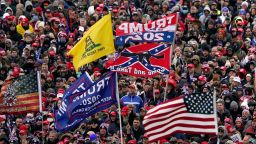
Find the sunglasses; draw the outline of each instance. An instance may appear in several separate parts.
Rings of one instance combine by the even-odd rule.
[[[223,134],[224,130],[220,129],[219,131],[218,129],[218,132],[222,132]]]

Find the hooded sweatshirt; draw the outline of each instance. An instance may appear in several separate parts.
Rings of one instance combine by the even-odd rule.
[[[31,19],[31,13],[33,10],[33,6],[31,1],[26,1],[25,4],[24,11],[24,15],[29,19]],[[27,10],[28,5],[29,6],[32,6],[32,10],[30,11]]]
[[[223,144],[225,143],[225,139],[228,139],[228,134],[225,126],[219,126],[218,129],[220,129],[220,128],[224,130],[224,134],[220,137],[219,135],[218,137],[218,143]]]
[[[32,2],[30,1],[26,1],[25,4],[24,10],[25,12],[28,6],[33,6]]]

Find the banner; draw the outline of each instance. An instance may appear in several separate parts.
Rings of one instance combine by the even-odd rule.
[[[55,113],[55,128],[59,131],[63,132],[71,129],[77,126],[86,118],[90,116],[111,106],[111,105],[116,103],[116,74],[112,72],[110,72],[103,76],[88,87],[83,91],[70,95],[69,100],[65,100],[61,102],[59,108]]]
[[[170,44],[157,44],[151,43],[149,44],[145,44],[133,46],[125,49],[113,60],[109,60],[107,63],[106,68],[111,69],[109,70],[113,71],[129,75],[136,76],[152,77],[158,74],[169,74],[170,64]]]
[[[36,72],[32,72],[29,74],[23,75],[16,78],[6,80],[2,87],[1,86],[0,105],[0,114],[12,114],[16,115],[17,114],[21,114],[31,112],[38,112],[39,110],[39,96],[38,89],[37,76]]]
[[[63,98],[61,99],[65,100],[69,100],[71,95],[75,94],[82,91],[86,90],[87,87],[93,84],[93,82],[91,78],[87,72],[82,75],[73,83],[72,84],[65,92],[63,95]]]
[[[116,45],[120,46],[131,41],[136,42],[168,42],[172,43],[173,42],[177,24],[177,13],[175,13],[160,19],[153,21],[149,23],[143,24],[135,22],[131,23],[127,23],[127,22],[121,24],[116,30]]]
[[[86,64],[96,60],[104,56],[112,53],[115,52],[114,41],[112,26],[111,15],[109,14],[102,18],[92,26],[90,28],[85,34],[81,40],[68,52],[68,55],[72,55],[73,57],[73,64],[75,68],[76,72],[78,69]]]

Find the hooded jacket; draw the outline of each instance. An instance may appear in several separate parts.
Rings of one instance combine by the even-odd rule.
[[[220,128],[224,130],[224,134],[220,137],[219,135],[218,140],[218,141],[220,144],[224,144],[226,139],[228,139],[228,134],[225,126],[219,126],[218,129],[220,129]]]
[[[25,4],[24,10],[25,12],[28,6],[33,6],[32,2],[30,1],[26,1]]]
[[[31,13],[33,10],[33,5],[31,1],[26,1],[25,4],[24,11],[24,15],[29,19],[31,19]],[[32,10],[30,11],[27,10],[28,5],[29,6],[32,6]]]

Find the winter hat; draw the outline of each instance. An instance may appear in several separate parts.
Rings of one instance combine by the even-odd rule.
[[[249,109],[248,104],[248,102],[246,98],[241,104],[241,107],[246,107],[244,108]]]
[[[230,104],[230,109],[238,109],[238,103],[236,101],[232,101]]]
[[[88,15],[93,15],[95,13],[95,9],[94,6],[90,6],[88,9]]]
[[[204,8],[204,12],[206,10],[210,12],[211,11],[209,6],[207,4]]]
[[[97,135],[95,134],[91,134],[90,137],[90,141],[95,141],[97,139]]]
[[[229,12],[229,9],[227,7],[223,7],[222,10],[222,12]]]
[[[5,18],[11,15],[8,13],[4,13],[2,17],[3,19],[7,19]]]
[[[249,2],[243,1],[241,5],[241,6],[245,5],[247,8],[249,4],[247,3]]]
[[[245,109],[241,112],[243,113],[247,113],[250,114],[249,110]]]
[[[5,10],[6,13],[9,9],[10,10],[13,11],[11,7],[7,7]]]
[[[6,4],[5,0],[1,0],[1,5],[5,5]]]
[[[236,122],[241,122],[242,124],[242,120],[241,117],[237,117],[235,121]]]
[[[241,83],[241,79],[238,77],[234,77],[233,81],[240,83]]]
[[[246,77],[251,77],[252,79],[252,75],[251,74],[247,74]]]

